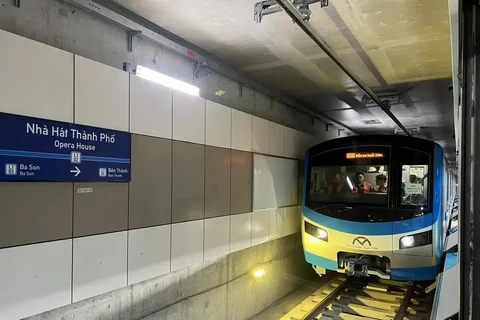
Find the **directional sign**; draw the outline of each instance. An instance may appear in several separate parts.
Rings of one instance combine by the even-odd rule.
[[[15,115],[0,113],[0,181],[130,181],[131,137],[129,133],[105,129]]]

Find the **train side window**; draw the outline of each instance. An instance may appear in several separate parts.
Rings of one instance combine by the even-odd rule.
[[[429,183],[428,179],[429,173],[429,155],[419,151],[407,148],[401,148],[402,160],[402,182],[401,189],[400,206],[406,208],[419,209],[423,210],[428,208],[429,199]]]

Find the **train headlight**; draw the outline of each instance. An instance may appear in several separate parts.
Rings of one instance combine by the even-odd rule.
[[[402,237],[400,241],[401,243],[401,248],[404,247],[404,248],[408,247],[412,247],[413,246],[415,241],[413,236],[404,236],[406,237]]]
[[[305,221],[305,232],[314,237],[321,240],[328,242],[328,232],[323,229],[317,227]]]
[[[409,248],[418,247],[430,244],[432,243],[432,230],[412,235],[405,236],[401,238],[400,239],[400,249],[405,249]]]

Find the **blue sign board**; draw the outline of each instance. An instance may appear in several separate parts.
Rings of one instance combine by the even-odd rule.
[[[131,137],[129,133],[105,129],[15,115],[0,113],[0,181],[130,181]]]

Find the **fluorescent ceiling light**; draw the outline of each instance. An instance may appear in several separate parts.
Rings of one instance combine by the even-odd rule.
[[[176,90],[192,95],[199,96],[199,88],[174,78],[166,75],[147,68],[139,65],[137,65],[135,74],[140,77],[157,83]]]

